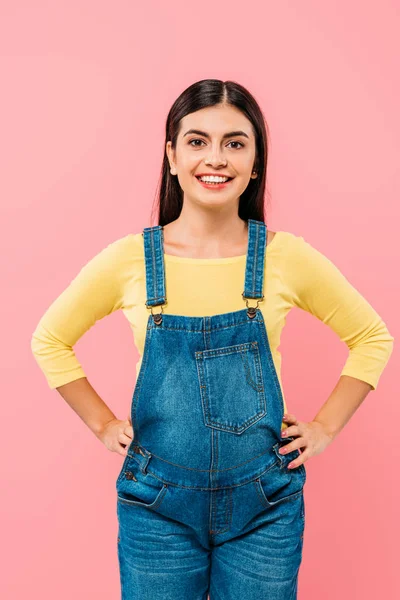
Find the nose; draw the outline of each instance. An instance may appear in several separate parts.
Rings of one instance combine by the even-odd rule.
[[[219,166],[226,166],[227,162],[225,158],[222,156],[220,151],[218,148],[214,148],[214,149],[209,156],[205,160],[205,164],[208,165],[212,166],[215,168]]]

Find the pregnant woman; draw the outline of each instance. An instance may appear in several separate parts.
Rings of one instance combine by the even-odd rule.
[[[329,446],[371,390],[375,389],[392,352],[393,338],[379,315],[330,260],[300,236],[286,231],[269,231],[263,215],[268,151],[266,123],[255,99],[244,87],[232,81],[204,80],[193,84],[176,99],[168,114],[157,223],[113,241],[87,263],[41,318],[32,337],[32,351],[47,379],[109,450],[125,457],[116,482],[121,600],[228,600],[238,599],[296,600],[305,524],[304,486],[306,479],[305,462]],[[335,388],[311,422],[305,422],[288,413],[281,380],[281,357],[278,349],[287,314],[296,305],[329,326],[348,347],[349,353]],[[100,319],[121,308],[132,329],[139,356],[129,419],[119,420],[91,386],[72,348],[85,332]],[[303,361],[302,349],[307,340],[298,340],[299,362]]]

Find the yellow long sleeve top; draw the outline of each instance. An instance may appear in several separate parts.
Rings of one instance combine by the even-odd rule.
[[[278,348],[287,313],[296,306],[312,314],[331,328],[348,347],[348,356],[341,373],[368,382],[374,390],[392,352],[394,340],[380,316],[331,261],[301,237],[289,232],[278,231],[266,248],[264,287],[264,299],[259,305],[265,321],[272,354],[287,411],[281,379],[281,356]],[[146,291],[143,237],[141,232],[129,234],[109,244],[86,264],[59,297],[51,304],[38,323],[31,340],[32,352],[51,389],[86,376],[72,348],[82,335],[99,320],[121,308],[131,326],[139,357],[136,367],[136,377],[141,365],[149,310],[145,307]],[[198,259],[164,254],[167,304],[163,309],[165,313],[188,316],[208,316],[243,309],[245,305],[241,295],[243,291],[246,255],[224,258]]]

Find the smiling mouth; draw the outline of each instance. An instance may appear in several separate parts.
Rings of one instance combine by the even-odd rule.
[[[225,183],[232,180],[233,178],[234,177],[229,177],[223,182],[214,182],[217,183]],[[195,176],[198,180],[203,182],[204,183],[209,183],[207,182],[202,180],[200,176]]]

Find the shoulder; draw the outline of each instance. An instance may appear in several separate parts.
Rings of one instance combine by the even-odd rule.
[[[94,275],[109,275],[113,277],[117,276],[122,272],[129,271],[137,260],[138,262],[143,261],[143,246],[141,233],[130,233],[122,237],[113,240],[101,248],[98,252],[93,254],[83,268],[85,276]]]
[[[288,231],[272,231],[268,230],[267,239],[267,246],[271,246],[271,251],[279,250],[280,253],[285,252],[291,252],[305,243],[304,238],[293,233]]]
[[[270,259],[279,264],[279,268],[289,271],[293,271],[297,272],[312,269],[314,264],[329,260],[301,235],[287,231],[278,231],[276,232],[270,232],[274,234],[270,242],[268,237],[267,252]]]
[[[137,258],[143,258],[143,239],[141,233],[129,233],[122,237],[112,240],[107,246],[103,248],[102,253],[110,258],[120,259],[122,260],[126,258],[130,260]]]

